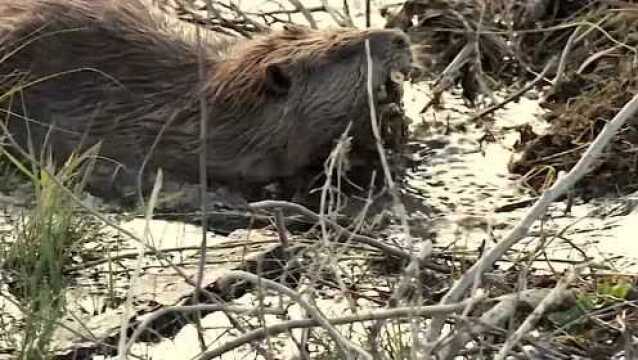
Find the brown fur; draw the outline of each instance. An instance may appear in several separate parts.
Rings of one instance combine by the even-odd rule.
[[[406,70],[412,59],[406,35],[394,30],[352,30],[313,31],[298,27],[291,27],[250,40],[236,40],[202,30],[202,53],[205,78],[200,80],[200,51],[194,26],[172,19],[140,0],[0,0],[0,54],[4,60],[0,65],[0,75],[4,75],[3,91],[17,85],[23,86],[22,92],[4,104],[5,114],[9,114],[9,129],[20,145],[26,146],[29,136],[40,152],[46,140],[56,159],[63,160],[81,145],[86,146],[101,142],[101,156],[106,159],[91,180],[91,188],[99,195],[121,197],[137,185],[137,176],[145,163],[147,173],[161,167],[176,180],[194,183],[198,178],[200,98],[205,98],[208,109],[207,170],[209,177],[220,183],[253,187],[278,179],[295,177],[308,167],[320,165],[336,140],[352,120],[354,138],[370,137],[366,84],[365,39],[370,39],[374,64],[375,91],[387,83],[390,70]],[[42,77],[48,80],[25,85]]]
[[[304,63],[309,67],[318,65],[323,62],[330,61],[332,56],[338,56],[339,50],[350,49],[362,43],[362,37],[373,32],[369,31],[360,31],[354,32],[341,29],[334,30],[330,33],[322,32],[309,32],[289,25],[284,32],[278,32],[235,47],[229,55],[230,59],[239,59],[239,61],[225,61],[216,69],[211,83],[216,89],[216,94],[221,101],[239,101],[239,105],[245,105],[246,101],[258,104],[265,99],[267,76],[268,66],[297,63]]]

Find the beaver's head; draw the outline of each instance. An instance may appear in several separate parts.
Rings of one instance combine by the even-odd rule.
[[[369,39],[372,68],[371,77],[376,102],[388,101],[388,94],[400,94],[398,87],[413,66],[413,57],[408,36],[399,30],[365,30],[345,29],[318,31],[296,26],[288,26],[281,30],[234,46],[227,55],[216,67],[211,83],[215,103],[224,117],[233,116],[233,123],[245,125],[246,133],[238,136],[228,150],[226,158],[230,159],[234,152],[253,152],[252,156],[244,157],[250,164],[242,167],[253,174],[261,172],[256,169],[264,166],[264,178],[274,168],[292,171],[316,158],[321,158],[351,122],[354,137],[372,136],[369,126],[368,81],[368,59],[365,44]]]
[[[373,71],[373,83],[375,92],[385,86],[401,82],[414,66],[410,42],[406,34],[399,30],[366,30],[340,29],[329,31],[318,31],[295,25],[287,25],[284,29],[253,40],[248,40],[235,46],[216,70],[216,95],[219,100],[245,105],[289,97],[297,98],[301,94],[306,100],[310,96],[323,99],[352,90],[360,91],[360,87],[367,81],[367,61],[364,41],[369,38]]]

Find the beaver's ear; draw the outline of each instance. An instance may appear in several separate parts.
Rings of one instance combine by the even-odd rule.
[[[268,92],[274,95],[279,96],[283,96],[287,95],[292,85],[291,77],[290,77],[285,68],[278,64],[271,64],[266,67],[265,80],[265,86]]]

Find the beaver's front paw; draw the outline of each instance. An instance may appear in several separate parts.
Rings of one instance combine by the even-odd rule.
[[[206,211],[223,210],[234,210],[249,211],[249,205],[246,199],[239,193],[224,187],[222,187],[206,193],[205,197]],[[199,191],[197,198],[199,201]],[[199,203],[201,209],[201,200]]]
[[[242,195],[223,187],[205,192],[203,200],[201,194],[201,189],[196,185],[183,185],[174,191],[170,191],[163,198],[158,206],[159,209],[164,210],[187,212],[197,212],[203,209],[207,212],[217,212],[226,210],[245,211],[249,209],[248,203]]]

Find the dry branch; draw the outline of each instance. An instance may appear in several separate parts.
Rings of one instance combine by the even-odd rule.
[[[421,111],[422,114],[427,111],[433,103],[436,103],[441,94],[453,85],[462,68],[472,60],[472,57],[475,53],[476,49],[476,45],[470,42],[462,48],[451,62],[447,66],[435,81],[435,85],[433,91],[432,99],[425,105]]]
[[[306,20],[307,20],[311,28],[316,29],[318,28],[317,24],[311,12],[303,5],[301,1],[297,0],[288,0],[295,8],[296,10],[301,12]]]
[[[170,313],[176,312],[184,314],[195,312],[210,312],[221,311],[234,313],[251,314],[255,314],[259,312],[266,314],[281,315],[285,313],[281,310],[266,309],[262,307],[254,307],[236,306],[225,304],[197,304],[199,305],[180,306],[168,307],[155,312],[146,317],[136,328],[126,344],[125,350],[119,352],[120,357],[121,355],[128,354],[131,348],[143,332],[157,320]]]

